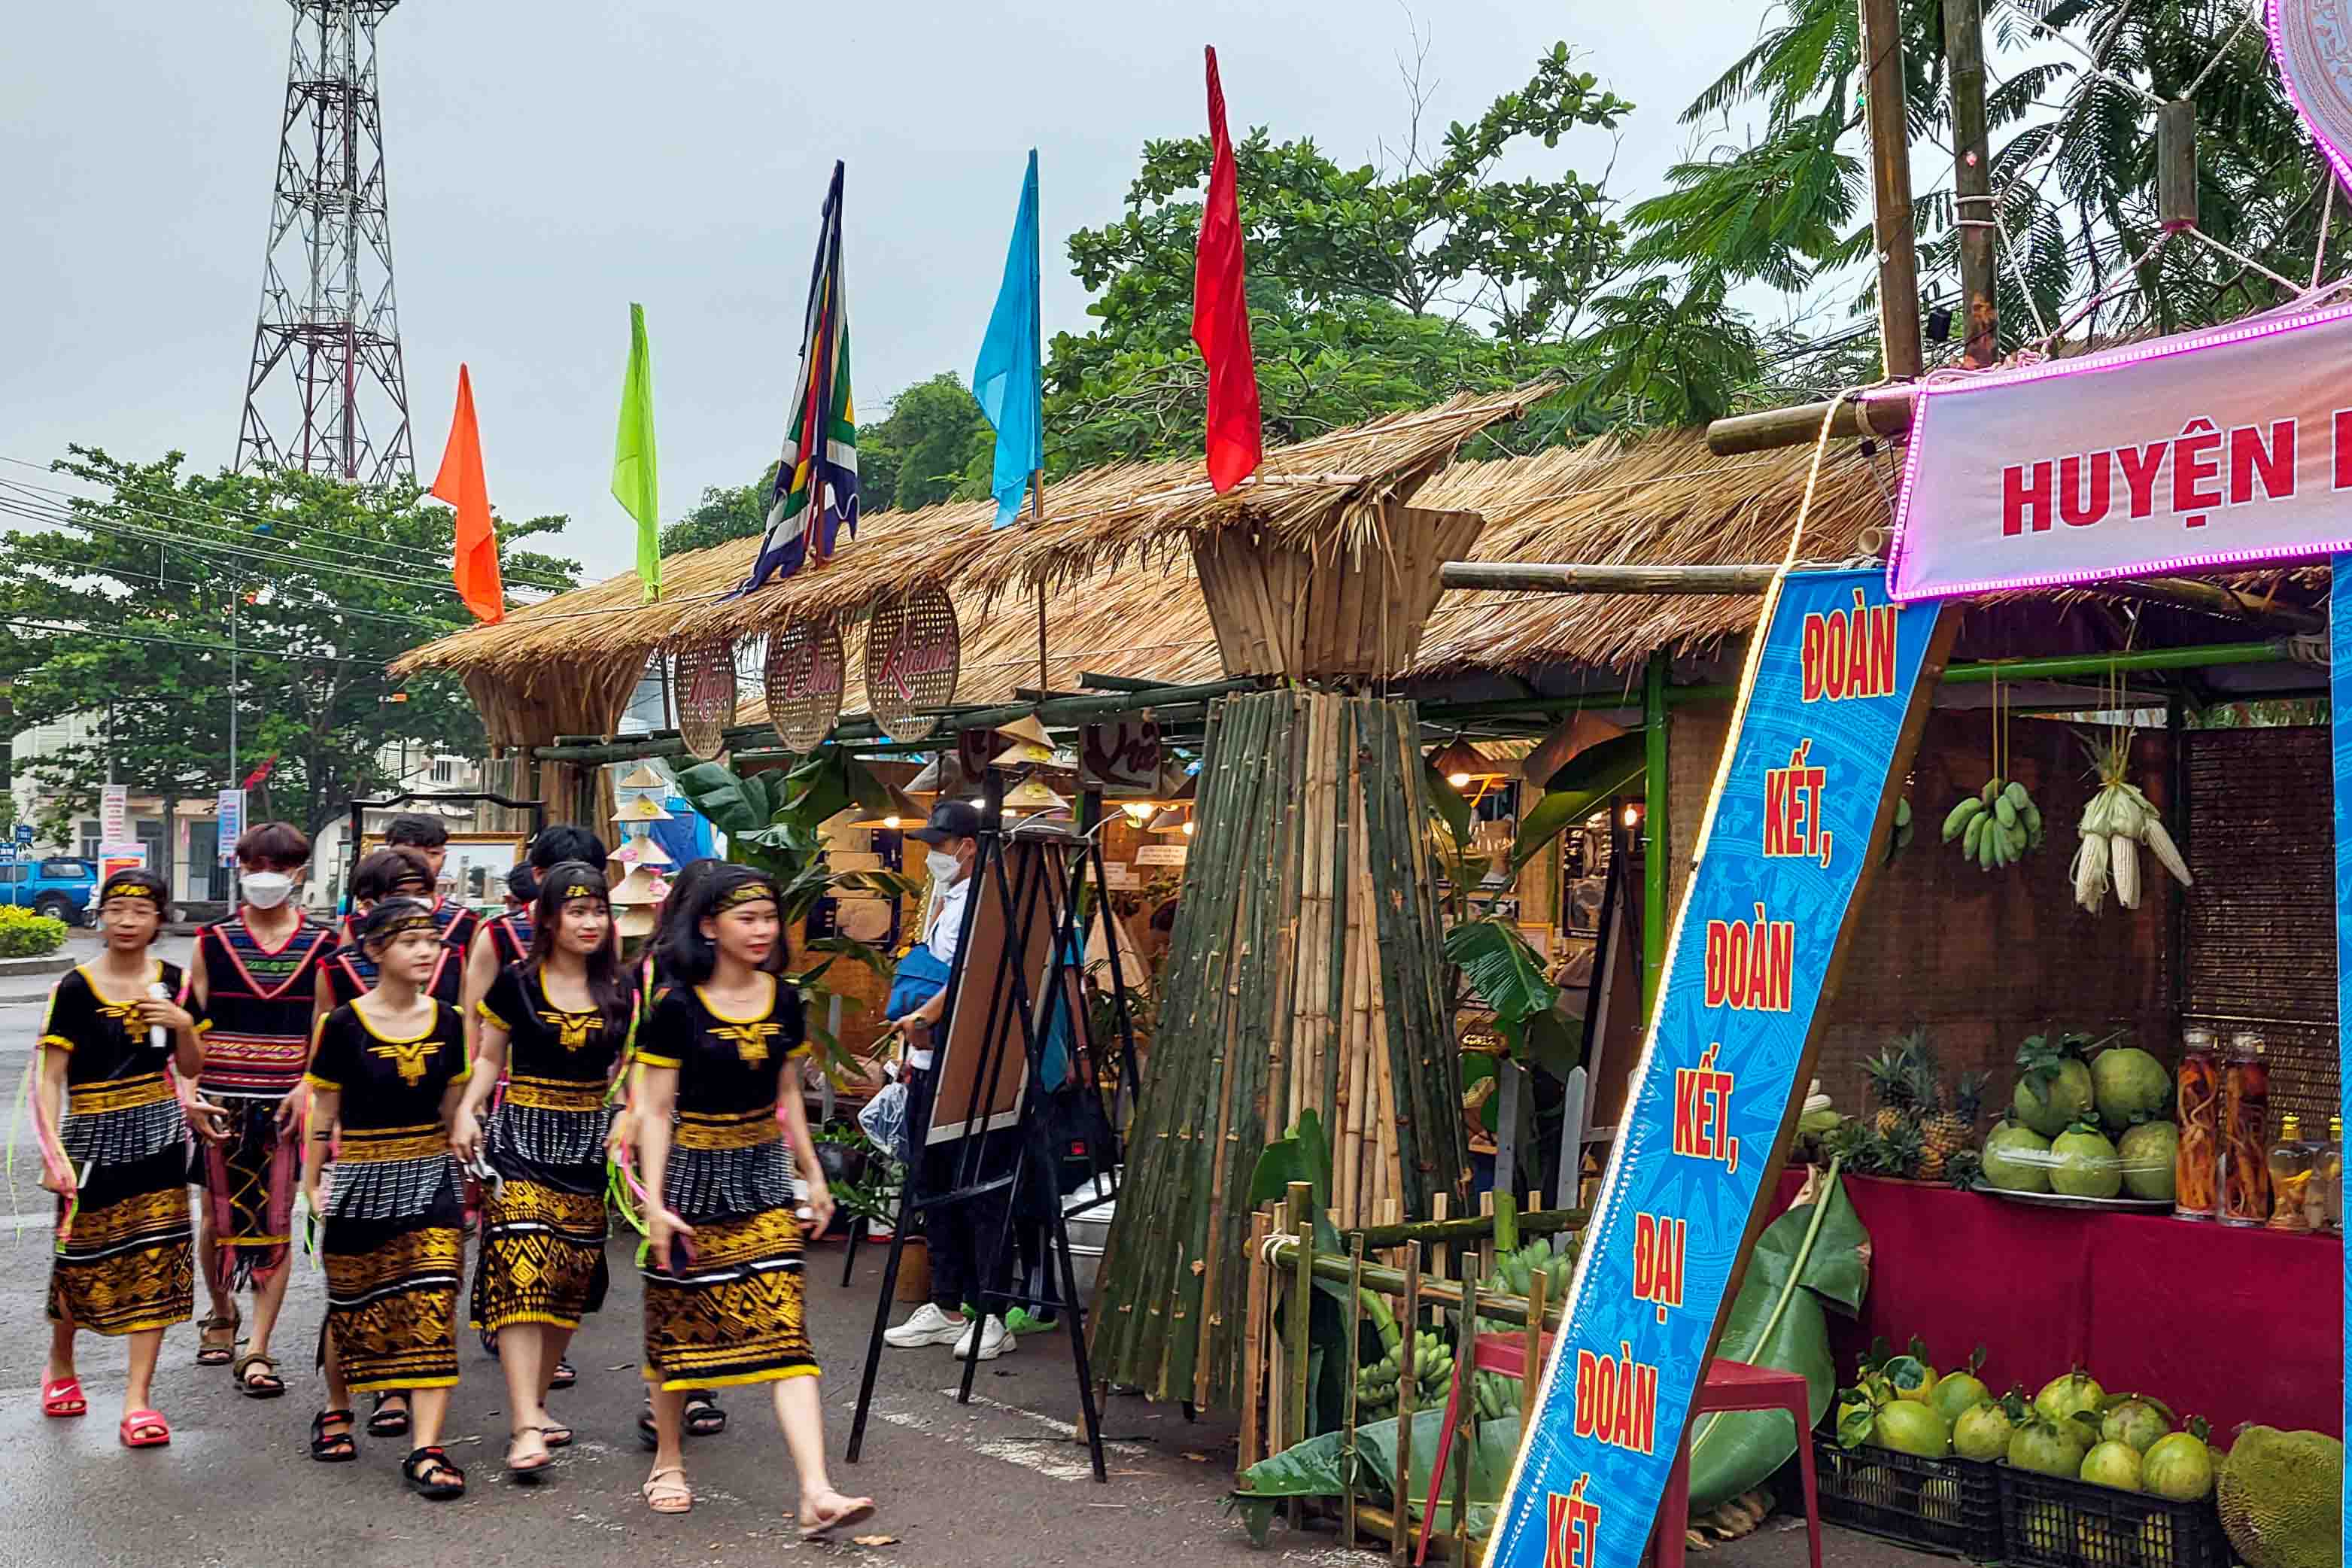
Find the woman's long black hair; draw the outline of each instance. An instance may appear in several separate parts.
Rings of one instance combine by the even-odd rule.
[[[728,863],[709,857],[687,863],[669,881],[669,890],[657,907],[655,930],[643,949],[652,966],[648,994],[654,996],[677,981],[672,968],[674,944],[680,923],[679,915],[705,881]]]
[[[713,860],[707,863],[711,870],[688,887],[684,872],[666,900],[655,959],[656,972],[664,984],[698,985],[709,981],[716,967],[717,945],[701,932],[701,922],[719,910],[728,898],[751,883],[764,883],[773,891],[776,879],[753,868]],[[787,947],[786,937],[780,931],[772,969],[781,969]]]
[[[564,904],[573,898],[592,898],[604,902],[610,914],[609,888],[604,874],[583,861],[565,861],[551,868],[542,875],[533,913],[533,940],[523,963],[543,976],[545,963],[555,949]],[[591,997],[608,1032],[625,1030],[634,1005],[614,942],[601,942],[583,957]]]

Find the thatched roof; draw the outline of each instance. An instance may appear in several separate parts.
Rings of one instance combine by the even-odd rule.
[[[1700,430],[1653,434],[1634,440],[1606,438],[1525,458],[1460,465],[1439,475],[1413,499],[1417,506],[1476,510],[1487,521],[1471,556],[1475,560],[1640,565],[1777,563],[1786,553],[1813,452],[1810,446],[1727,459],[1709,455]],[[1416,675],[1443,675],[1475,669],[1524,671],[1553,663],[1622,668],[1658,650],[1704,657],[1754,626],[1758,605],[1753,595],[1554,595],[1494,591],[1447,593],[1430,619],[1414,668]],[[1800,555],[1807,562],[1835,561],[1854,554],[1863,530],[1887,524],[1890,508],[1879,480],[1854,447],[1839,447],[1825,455]]]
[[[1382,503],[1414,492],[1469,439],[1496,422],[1516,417],[1558,389],[1538,383],[1506,393],[1462,395],[1428,410],[1400,414],[1269,453],[1258,472],[1228,495],[1214,494],[1202,460],[1121,465],[1089,470],[1047,486],[1042,521],[996,531],[993,501],[959,502],[866,519],[865,538],[846,542],[829,565],[733,598],[756,553],[756,542],[741,541],[664,562],[664,598],[646,605],[633,573],[516,611],[496,625],[475,627],[412,651],[393,667],[396,676],[431,668],[523,680],[533,665],[629,658],[710,640],[736,641],[776,630],[798,616],[850,621],[887,601],[934,584],[983,600],[1055,588],[1138,563],[1146,554],[1181,555],[1195,538],[1239,528],[1321,551],[1381,544]]]

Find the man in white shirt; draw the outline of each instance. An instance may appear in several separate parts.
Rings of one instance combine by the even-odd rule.
[[[899,960],[888,1005],[909,1072],[908,1131],[913,1151],[912,1189],[919,1197],[948,1190],[956,1179],[957,1144],[925,1148],[935,1089],[936,1039],[944,1019],[950,977],[967,918],[982,821],[971,804],[949,799],[937,805],[926,825],[906,837],[927,847],[926,863],[934,889],[921,941]],[[966,1303],[977,1308],[985,1279],[983,1248],[992,1250],[1002,1230],[1003,1194],[929,1209],[925,1229],[931,1276],[931,1299],[883,1337],[895,1349],[951,1344],[959,1357],[969,1354],[971,1332],[961,1316]],[[978,1326],[981,1360],[992,1359],[1018,1346],[998,1315],[989,1313]]]

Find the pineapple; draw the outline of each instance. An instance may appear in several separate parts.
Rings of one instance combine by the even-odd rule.
[[[1896,1128],[1914,1120],[1916,1112],[1913,1061],[1925,1035],[1916,1029],[1911,1035],[1897,1037],[1886,1051],[1864,1063],[1873,1094],[1882,1107],[1872,1119],[1872,1130],[1881,1141],[1892,1137]]]
[[[1957,1094],[1949,1104],[1943,1103],[1940,1089],[1931,1084],[1934,1110],[1923,1120],[1921,1176],[1928,1181],[1945,1178],[1948,1161],[1971,1144],[1986,1080],[1985,1074],[1966,1072],[1959,1080]]]

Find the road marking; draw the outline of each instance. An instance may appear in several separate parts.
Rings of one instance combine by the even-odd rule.
[[[874,1413],[893,1426],[943,1436],[979,1454],[1054,1480],[1092,1482],[1094,1473],[1088,1458],[1070,1458],[1070,1445],[1083,1440],[1076,1425],[975,1394],[969,1407],[980,1407],[1030,1422],[1055,1435],[1053,1440],[996,1437],[944,1429],[934,1417],[877,1406]],[[1145,1458],[1145,1450],[1139,1444],[1105,1441],[1105,1455],[1131,1460]],[[940,1390],[942,1396],[953,1400],[955,1389]]]

